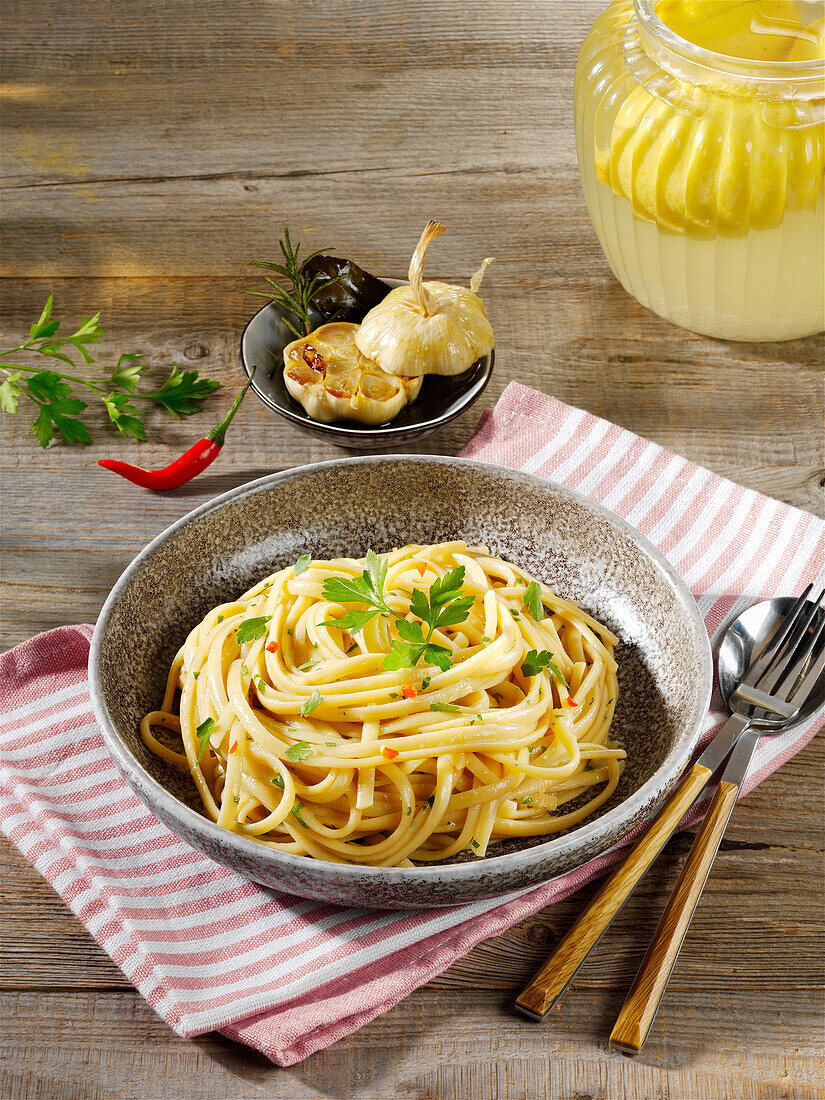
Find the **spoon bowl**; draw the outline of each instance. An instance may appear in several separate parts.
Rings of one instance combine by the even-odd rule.
[[[761,653],[777,632],[795,602],[794,597],[778,597],[751,606],[738,617],[727,630],[721,645],[718,658],[718,682],[725,703],[729,705],[729,700],[754,659]],[[796,715],[788,722],[780,718],[772,719],[756,716],[757,707],[751,707],[749,716],[751,725],[766,732],[784,730],[809,719],[825,702],[825,679],[805,699]],[[741,703],[737,709],[742,710]]]

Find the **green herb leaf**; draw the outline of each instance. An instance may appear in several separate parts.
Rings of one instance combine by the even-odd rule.
[[[443,671],[447,671],[452,665],[452,651],[447,648],[433,644],[428,644],[425,651],[425,657],[426,661],[437,666]]]
[[[282,790],[284,789],[284,782],[283,778],[279,772],[269,781],[275,786]]]
[[[423,801],[423,806],[427,808],[432,808],[433,804],[434,806],[435,796],[431,795]]]
[[[18,405],[18,401],[22,391],[18,384],[22,376],[21,372],[17,372],[8,376],[0,385],[0,408],[9,413],[13,414],[17,412]]]
[[[480,844],[477,840],[473,839],[471,843],[472,843],[472,847],[475,849],[479,849],[480,848]]]
[[[491,644],[491,640],[487,635],[483,635],[480,640],[480,644],[487,645]]]
[[[422,681],[421,686],[422,691],[427,690],[430,685],[431,681],[431,677],[424,677]]]
[[[32,340],[51,337],[59,327],[59,322],[50,320],[53,306],[53,295],[50,295],[45,304],[38,320],[30,326],[30,337]]]
[[[182,371],[173,363],[171,372],[165,383],[156,391],[146,395],[154,402],[161,405],[175,418],[191,415],[201,410],[203,400],[221,385],[215,380],[200,377],[198,371]]]
[[[300,741],[290,747],[285,754],[287,758],[294,762],[302,762],[310,757],[314,755],[314,751],[306,741]]]
[[[509,612],[515,621],[519,621],[520,617],[519,613],[516,609],[508,608]]]
[[[299,801],[292,809],[291,811],[294,816],[303,827],[308,829],[309,827],[306,822],[302,819],[300,815],[300,811],[304,809],[304,805]]]
[[[298,666],[298,671],[303,672],[308,671],[317,666],[321,662],[318,660],[309,660]]]
[[[109,380],[110,385],[117,387],[129,393],[136,393],[139,379],[142,372],[148,369],[148,364],[142,361],[143,353],[137,353],[125,353],[120,356],[116,366]]]
[[[529,611],[532,617],[536,622],[540,622],[544,616],[544,611],[541,599],[541,590],[539,584],[535,581],[531,581],[525,590],[523,597],[523,601],[525,606]]]
[[[322,703],[322,697],[316,688],[304,702],[299,709],[301,715],[306,716],[313,712]]]
[[[537,676],[542,668],[547,668],[552,674],[559,681],[570,691],[569,685],[563,673],[553,659],[553,655],[547,651],[530,650],[527,654],[521,667],[522,674],[528,677]]]
[[[432,585],[429,591],[429,603],[432,608],[441,607],[459,593],[464,580],[465,570],[464,566],[460,566],[437,579]]]
[[[214,719],[209,717],[196,728],[196,736],[200,743],[200,750],[197,759],[197,763],[200,764],[206,749],[211,734],[214,729],[216,724]]]
[[[271,619],[271,616],[261,616],[244,620],[237,629],[236,635],[236,639],[239,644],[249,643],[265,635],[267,622]]]
[[[352,634],[358,633],[374,618],[380,613],[376,608],[364,611],[353,610],[346,612],[339,620],[329,620],[321,623],[322,626],[335,627],[342,630],[345,630]]]
[[[459,713],[461,712],[459,707],[455,705],[441,702],[434,703],[431,703],[429,709],[434,712],[453,713]]]
[[[402,641],[393,640],[389,651],[383,660],[383,668],[387,671],[395,671],[414,667],[424,652],[425,646],[421,644],[415,644]]]
[[[294,575],[298,576],[305,572],[309,566],[312,559],[309,554],[302,554],[297,560],[294,566]]]
[[[144,425],[137,414],[137,409],[130,403],[129,396],[124,393],[112,393],[104,395],[103,400],[108,413],[111,420],[122,434],[132,436],[144,442],[147,437]]]

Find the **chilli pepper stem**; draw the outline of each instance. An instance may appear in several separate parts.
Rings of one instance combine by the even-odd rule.
[[[100,466],[125,478],[135,484],[156,491],[168,491],[186,484],[210,465],[218,455],[224,443],[226,432],[252,382],[251,378],[237,395],[225,417],[204,437],[191,446],[184,454],[167,466],[158,470],[148,470],[119,460],[98,460]]]

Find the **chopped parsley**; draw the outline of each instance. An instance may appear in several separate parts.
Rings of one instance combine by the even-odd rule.
[[[480,848],[480,844],[477,840],[473,839],[471,843],[472,843],[473,848],[478,849]]]
[[[487,645],[491,644],[491,639],[487,635],[483,635],[480,640],[480,644]]]
[[[291,812],[301,826],[307,829],[309,828],[308,824],[300,817],[300,811],[304,809],[304,805],[299,802],[292,808]]]
[[[513,608],[508,608],[509,612],[515,621],[519,621],[520,617],[519,612]]]
[[[200,764],[206,749],[211,734],[214,729],[216,724],[214,719],[209,717],[196,728],[196,736],[200,743],[200,750],[197,759],[197,763]]]
[[[439,702],[431,703],[429,709],[434,712],[453,713],[460,713],[460,708],[453,704]]]
[[[318,660],[308,660],[298,667],[298,671],[304,672],[308,671],[319,664],[321,662]]]
[[[427,690],[430,685],[431,681],[431,677],[427,676],[422,680],[421,687],[422,690]]]
[[[297,560],[294,566],[294,575],[298,576],[307,570],[312,560],[310,554],[302,554]]]
[[[302,762],[315,754],[307,741],[300,741],[290,747],[285,754],[287,758],[294,762]]]
[[[316,688],[300,707],[300,714],[304,716],[308,715],[314,711],[322,702],[322,697]]]
[[[248,643],[253,641],[263,636],[266,632],[266,625],[272,616],[261,616],[245,620],[238,628],[236,634],[236,639],[239,644]]]
[[[284,789],[284,782],[283,778],[279,772],[271,779],[271,783],[277,787],[282,790]]]
[[[564,675],[559,667],[553,660],[553,654],[547,651],[530,650],[522,663],[521,671],[524,676],[531,677],[538,675],[542,668],[547,668],[557,680],[561,682],[569,692],[570,687]]]
[[[543,605],[541,599],[541,592],[539,584],[535,581],[531,581],[525,590],[523,597],[524,604],[534,620],[538,623],[543,617]]]
[[[435,798],[434,794],[429,796],[429,797],[423,801],[423,806],[427,808],[432,808],[434,804]]]

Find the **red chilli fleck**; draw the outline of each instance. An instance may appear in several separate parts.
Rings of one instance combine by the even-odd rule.
[[[412,685],[405,685],[402,689],[401,693],[404,698],[409,700],[415,698],[418,693],[416,688]]]
[[[232,744],[229,750],[229,755],[234,754],[238,748],[238,743],[236,739]]]
[[[266,647],[266,651],[272,653],[278,652],[279,647],[279,643],[275,642],[270,642]]]
[[[426,571],[426,563],[420,562],[417,566],[420,576],[423,577]]]
[[[389,760],[395,759],[399,754],[398,750],[395,750],[391,748],[385,746],[380,749],[382,756]]]
[[[580,705],[574,701],[570,695],[564,701],[564,705],[570,708],[576,708]]]

